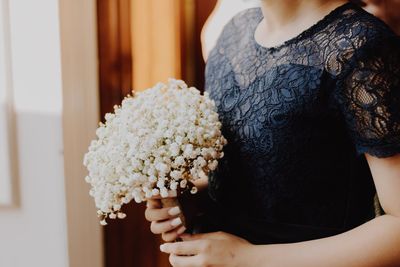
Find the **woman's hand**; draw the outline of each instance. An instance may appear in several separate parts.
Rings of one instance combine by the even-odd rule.
[[[161,234],[163,240],[167,242],[171,242],[177,239],[180,235],[184,233],[186,229],[184,225],[182,225],[182,221],[180,217],[182,211],[179,206],[174,207],[170,208],[163,208],[160,199],[153,198],[147,200],[147,207],[145,211],[145,217],[151,224],[151,231],[155,234]],[[175,195],[170,197],[176,197]]]
[[[237,267],[256,266],[252,260],[250,251],[254,246],[245,240],[235,236],[222,232],[216,232],[216,233],[193,235],[182,235],[184,242],[167,243],[160,246],[161,251],[170,254],[169,260],[172,266],[177,267],[202,267],[206,266],[233,267]]]
[[[147,200],[147,207],[145,212],[145,216],[147,220],[151,222],[151,231],[155,234],[161,234],[164,241],[169,242],[175,241],[180,235],[184,233],[186,229],[184,225],[182,225],[182,220],[178,217],[182,217],[181,211],[180,207],[163,208],[159,197],[155,197]],[[188,209],[192,214],[185,214],[185,220],[187,220],[194,214],[201,204],[204,193],[207,193],[208,179],[199,179],[192,183],[198,188],[198,193],[194,195],[190,194],[190,196],[183,199],[185,205],[190,207]],[[177,198],[176,192],[174,195],[172,190],[169,197],[174,198]]]

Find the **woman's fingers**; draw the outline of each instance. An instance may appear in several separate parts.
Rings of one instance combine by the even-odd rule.
[[[171,231],[178,227],[182,225],[183,222],[182,221],[180,217],[176,217],[176,218],[165,221],[152,221],[151,226],[151,232],[155,234],[160,234]]]
[[[205,261],[204,259],[205,258],[200,255],[196,255],[188,257],[189,256],[179,256],[174,254],[170,254],[169,259],[170,264],[174,267],[195,267],[208,266]]]
[[[153,221],[163,221],[168,219],[173,218],[177,216],[181,213],[179,206],[175,206],[177,207],[167,208],[147,208],[145,212],[145,217],[148,221],[152,222]]]
[[[202,240],[208,240],[206,239],[213,240],[223,240],[227,238],[229,234],[222,232],[214,232],[210,233],[194,234],[185,234],[180,237],[185,241]]]
[[[167,198],[173,198],[177,197],[178,194],[177,190],[169,190],[168,192],[168,196]],[[155,195],[157,196],[153,196],[150,198],[148,199],[161,199],[166,197],[162,197],[161,195]]]
[[[167,207],[163,208],[160,198],[157,196],[146,200],[147,201],[145,213],[145,218],[152,223],[150,227],[152,233],[157,234],[161,234],[164,241],[170,242],[176,240],[180,235],[184,233],[186,229],[183,224],[182,220],[180,216],[182,212],[179,206],[171,207]],[[170,191],[170,198],[176,197],[176,192]]]
[[[162,205],[160,199],[148,199],[146,203],[146,206],[147,208],[156,209],[162,208]]]
[[[160,246],[160,250],[165,253],[179,255],[196,255],[202,252],[206,252],[207,248],[207,242],[206,242],[199,240],[196,240],[192,241],[188,241],[172,243],[167,243],[163,244]]]
[[[182,225],[183,226],[181,226],[174,230],[169,232],[162,233],[162,239],[166,242],[172,242],[176,240],[186,231],[186,227]]]

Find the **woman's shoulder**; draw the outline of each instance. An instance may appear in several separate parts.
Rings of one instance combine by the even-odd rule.
[[[345,10],[327,25],[325,29],[319,33],[320,45],[323,49],[326,70],[335,76],[345,76],[353,71],[355,67],[366,62],[370,62],[379,60],[383,61],[387,61],[391,58],[400,60],[400,38],[383,21],[362,9],[361,7],[356,6]]]
[[[252,37],[250,36],[254,29],[262,19],[263,17],[261,9],[258,7],[249,8],[241,11],[231,18],[227,24],[224,27],[219,39],[219,42],[225,44],[230,42],[235,43],[242,41],[246,39],[246,37]]]
[[[255,19],[258,20],[261,18],[262,18],[262,12],[260,7],[251,7],[253,8],[248,8],[244,10],[239,12],[232,18],[231,22],[239,22],[253,20]]]
[[[398,42],[399,38],[391,29],[386,23],[359,7],[353,7],[355,8],[345,11],[339,19],[335,22],[336,24],[335,31],[338,37],[346,37],[346,39],[350,41],[352,46],[356,49],[360,49],[364,47],[368,47],[377,45],[381,45],[383,41],[392,42]]]

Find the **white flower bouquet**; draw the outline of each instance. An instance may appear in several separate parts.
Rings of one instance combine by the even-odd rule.
[[[89,173],[85,180],[91,184],[90,194],[94,199],[102,225],[107,225],[106,219],[125,218],[125,214],[121,210],[122,205],[128,203],[133,199],[138,203],[154,196],[160,196],[164,206],[172,206],[178,203],[168,203],[167,198],[171,192],[178,193],[187,190],[194,194],[198,189],[191,184],[198,179],[207,178],[209,173],[217,168],[219,158],[223,157],[223,147],[227,142],[221,133],[221,126],[215,109],[215,105],[206,92],[203,96],[195,87],[188,88],[184,81],[170,79],[167,84],[160,83],[153,87],[142,92],[134,93],[123,100],[121,106],[116,106],[114,113],[105,114],[106,124],[100,123],[100,127],[96,130],[97,139],[91,142],[89,149],[84,158],[84,164],[87,168]]]

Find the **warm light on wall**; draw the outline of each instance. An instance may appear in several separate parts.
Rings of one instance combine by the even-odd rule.
[[[156,82],[165,81],[171,77],[180,78],[181,73],[180,42],[180,24],[181,6],[179,1],[173,0],[131,0],[132,36],[133,76],[133,89],[140,90],[153,86]]]

